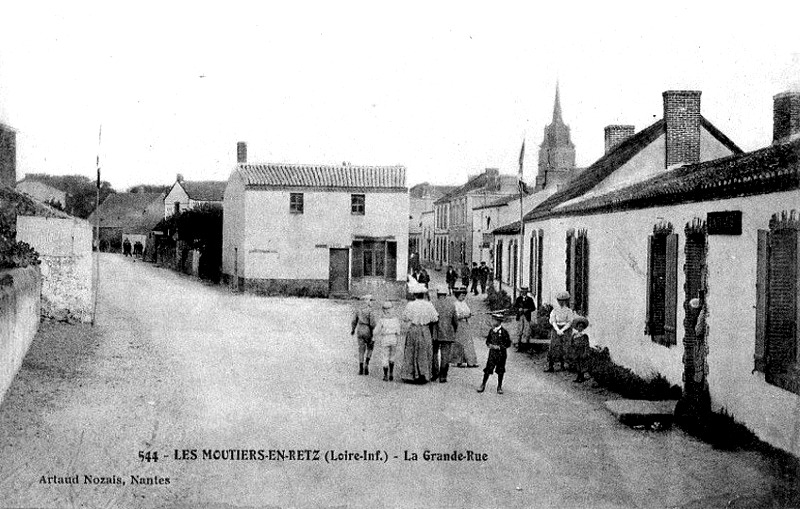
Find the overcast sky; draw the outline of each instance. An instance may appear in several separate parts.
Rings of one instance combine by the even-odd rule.
[[[329,164],[406,165],[409,186],[421,182],[458,184],[487,166],[514,174],[523,137],[526,141],[525,178],[533,179],[543,127],[551,120],[555,82],[559,79],[564,120],[571,126],[579,166],[589,165],[603,154],[603,126],[614,123],[632,123],[640,130],[662,116],[662,91],[676,88],[702,90],[702,114],[747,151],[771,142],[773,95],[799,83],[800,65],[791,56],[800,49],[797,2],[704,3],[696,2],[549,2],[544,6],[529,2],[283,2],[147,3],[18,2],[3,5],[0,17],[0,121],[18,130],[18,179],[28,172],[94,174],[99,125],[103,126],[101,157],[104,178],[119,190],[138,183],[170,184],[179,172],[188,180],[226,180],[235,162],[236,141],[247,141],[250,161]]]

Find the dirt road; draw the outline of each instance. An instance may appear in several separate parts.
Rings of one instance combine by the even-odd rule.
[[[105,255],[97,328],[45,323],[0,411],[0,507],[397,507],[456,508],[559,507],[724,507],[732,500],[750,500],[768,491],[773,483],[756,454],[718,452],[678,431],[641,432],[619,425],[594,399],[557,376],[547,375],[525,355],[510,353],[505,395],[494,393],[494,379],[484,395],[474,391],[482,373],[475,369],[452,369],[449,383],[414,386],[381,381],[376,360],[370,377],[356,376],[355,340],[349,335],[349,303],[315,299],[267,298],[236,294],[142,263]],[[464,454],[463,461],[428,460],[425,451]],[[158,461],[140,461],[139,452],[158,452]],[[476,339],[479,358],[484,361],[487,349]],[[346,452],[379,459],[347,459]]]

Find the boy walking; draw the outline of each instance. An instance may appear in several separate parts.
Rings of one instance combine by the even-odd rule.
[[[502,385],[505,371],[505,367],[507,356],[507,350],[511,345],[511,340],[509,334],[502,326],[503,313],[492,313],[493,327],[487,335],[486,344],[489,348],[487,361],[481,386],[477,390],[478,394],[484,392],[488,380],[492,373],[496,372],[498,377],[497,394],[503,394]]]

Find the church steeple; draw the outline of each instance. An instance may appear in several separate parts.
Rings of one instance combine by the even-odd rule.
[[[555,98],[553,116],[553,123],[563,123],[561,109],[560,101],[559,84],[557,80],[556,87]]]
[[[544,128],[544,138],[539,151],[539,167],[536,182],[536,189],[542,189],[557,186],[565,182],[573,175],[575,166],[575,148],[571,141],[570,128],[563,122],[560,98],[560,87],[557,80],[556,86],[552,122]]]

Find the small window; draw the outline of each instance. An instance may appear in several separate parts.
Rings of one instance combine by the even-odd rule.
[[[351,197],[351,215],[365,215],[365,195],[361,194],[352,194]]]
[[[290,193],[290,213],[295,214],[303,214],[304,210],[304,204],[303,193]]]

